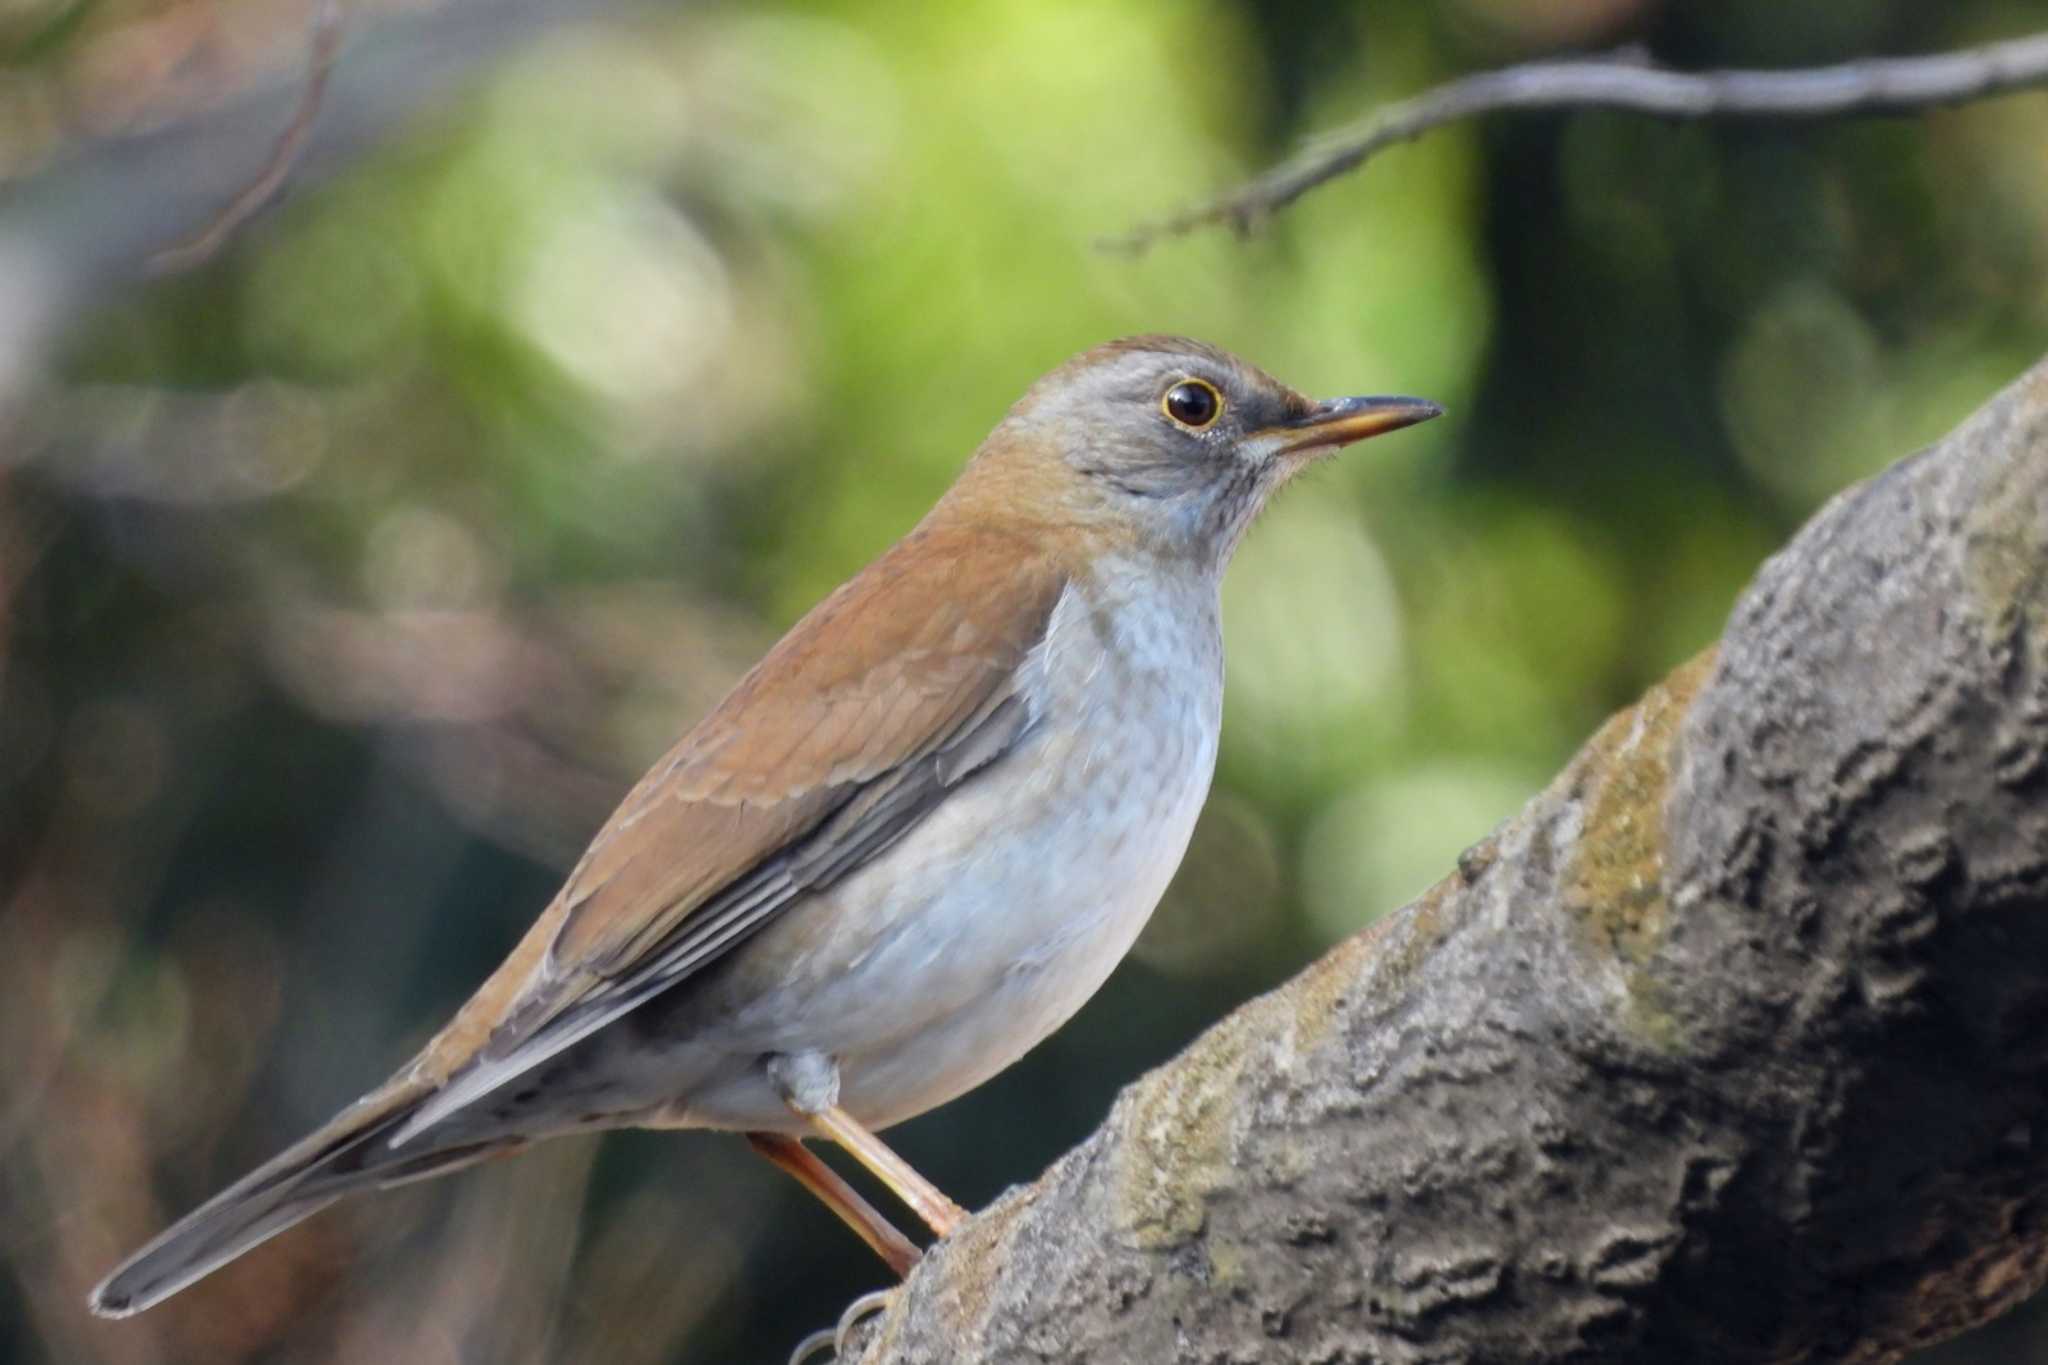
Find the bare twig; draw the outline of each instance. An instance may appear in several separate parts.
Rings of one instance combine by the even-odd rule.
[[[1356,124],[1319,137],[1296,156],[1230,192],[1102,244],[1112,249],[1142,251],[1160,238],[1223,222],[1242,233],[1305,193],[1360,165],[1382,150],[1449,123],[1504,110],[1605,107],[1679,119],[1732,118],[1807,118],[1904,112],[1984,98],[2048,84],[2048,32],[1961,51],[1906,58],[1867,59],[1829,67],[1782,71],[1738,70],[1684,73],[1613,59],[1530,63],[1460,78],[1383,108]]]
[[[298,105],[290,121],[260,172],[196,234],[152,255],[146,265],[151,274],[178,273],[210,260],[235,232],[274,198],[302,154],[324,99],[331,71],[340,47],[343,28],[339,0],[314,0],[306,82]]]

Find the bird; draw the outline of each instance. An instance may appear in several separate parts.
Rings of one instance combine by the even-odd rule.
[[[916,1245],[804,1143],[833,1140],[942,1239],[967,1215],[876,1135],[982,1084],[1056,1030],[1102,985],[1162,898],[1188,844],[1217,760],[1224,679],[1219,584],[1243,535],[1277,488],[1338,447],[1441,415],[1433,401],[1382,396],[1313,401],[1222,349],[1186,338],[1148,334],[1101,344],[1052,369],[1009,409],[922,521],[808,613],[627,793],[530,930],[437,1035],[389,1080],[174,1224],[116,1268],[89,1295],[93,1313],[121,1318],[146,1309],[346,1195],[444,1174],[553,1136],[620,1127],[734,1131],[821,1199],[901,1276],[920,1258]]]

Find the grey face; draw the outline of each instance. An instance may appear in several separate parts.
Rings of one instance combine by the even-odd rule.
[[[1142,338],[1094,351],[1048,379],[1022,401],[1012,418],[1019,426],[1057,433],[1059,449],[1087,485],[1167,548],[1223,561],[1271,492],[1297,465],[1274,436],[1315,409],[1307,399],[1225,353],[1193,343],[1165,343]]]
[[[1435,417],[1442,409],[1429,401],[1400,397],[1360,397],[1314,402],[1220,349],[1182,338],[1147,335],[1114,342],[1085,353],[1047,376],[1022,398],[992,439],[1000,446],[1006,436],[1057,451],[1077,477],[1076,512],[1112,518],[1159,552],[1220,570],[1273,490],[1312,459],[1353,441]]]

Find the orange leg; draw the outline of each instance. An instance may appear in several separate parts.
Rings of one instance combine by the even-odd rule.
[[[745,1137],[754,1150],[795,1178],[862,1238],[900,1276],[906,1275],[920,1257],[920,1251],[858,1192],[796,1138],[764,1132],[749,1132]]]
[[[822,1134],[834,1140],[903,1201],[941,1238],[950,1235],[968,1216],[967,1211],[947,1197],[865,1127],[835,1105],[804,1115]]]
[[[941,1238],[949,1235],[969,1216],[864,1126],[839,1107],[840,1077],[836,1060],[818,1051],[808,1051],[771,1055],[763,1059],[766,1076],[791,1111],[808,1122],[817,1132],[834,1140],[905,1203]]]

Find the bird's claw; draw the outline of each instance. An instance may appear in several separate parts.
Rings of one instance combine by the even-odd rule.
[[[868,1317],[884,1312],[900,1292],[900,1285],[871,1291],[858,1297],[844,1310],[834,1331],[833,1342],[836,1358],[844,1355],[846,1340],[852,1330]]]
[[[796,1347],[790,1358],[789,1365],[802,1365],[828,1347],[831,1354],[824,1359],[837,1362],[844,1359],[847,1340],[854,1329],[866,1319],[886,1310],[900,1291],[899,1286],[864,1293],[847,1306],[834,1328],[821,1329],[805,1337]]]
[[[837,1339],[834,1328],[824,1328],[809,1334],[798,1343],[789,1359],[788,1365],[802,1365],[823,1350],[829,1350],[836,1358],[837,1348]]]

